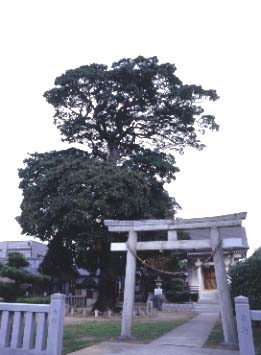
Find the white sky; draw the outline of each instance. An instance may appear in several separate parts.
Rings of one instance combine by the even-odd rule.
[[[59,132],[53,124],[52,108],[41,95],[52,87],[55,77],[70,69],[93,62],[109,64],[124,57],[149,56],[157,55],[161,62],[176,63],[177,74],[184,83],[201,85],[206,89],[216,89],[220,97],[219,101],[208,106],[208,113],[213,113],[221,127],[220,132],[208,134],[203,138],[208,147],[202,152],[187,150],[184,155],[176,157],[181,171],[168,189],[183,207],[178,217],[199,217],[246,211],[248,215],[245,223],[251,250],[261,245],[259,238],[259,208],[261,197],[260,189],[261,177],[259,156],[261,149],[260,96],[261,70],[260,37],[261,29],[259,1],[183,0],[138,0],[71,1],[61,0],[7,0],[0,3],[0,15],[1,50],[0,59],[1,137],[1,163],[0,186],[1,208],[1,240],[20,239],[20,228],[13,218],[18,215],[21,196],[17,172],[28,152],[33,153],[66,148],[66,144],[61,142]]]

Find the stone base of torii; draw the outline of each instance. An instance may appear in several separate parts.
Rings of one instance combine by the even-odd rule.
[[[131,337],[131,331],[133,311],[135,285],[136,263],[136,252],[140,250],[184,250],[188,251],[195,250],[209,250],[213,255],[220,307],[224,338],[225,343],[229,345],[237,343],[237,336],[236,327],[233,314],[230,294],[224,262],[223,248],[230,249],[245,249],[245,242],[240,238],[227,238],[222,240],[220,234],[220,228],[227,227],[242,226],[242,220],[246,218],[246,212],[238,213],[220,216],[200,218],[171,220],[153,220],[131,221],[105,220],[105,224],[111,232],[128,232],[128,239],[126,243],[111,243],[111,251],[126,251],[127,255],[125,279],[124,300],[123,304],[121,337]],[[209,230],[209,239],[185,240],[178,240],[177,233],[178,230],[187,230],[190,229],[205,229]],[[164,230],[168,232],[168,241],[159,241],[137,242],[137,233],[144,231],[162,231]]]

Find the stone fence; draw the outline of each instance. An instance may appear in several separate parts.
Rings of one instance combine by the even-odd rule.
[[[55,294],[51,296],[51,305],[8,303],[0,303],[0,355],[61,355],[62,351],[62,345],[64,318],[65,296],[61,294]]]
[[[240,355],[255,355],[252,327],[252,321],[261,321],[261,310],[250,310],[248,297],[240,296],[234,298],[235,302],[236,317],[238,336],[240,352]]]

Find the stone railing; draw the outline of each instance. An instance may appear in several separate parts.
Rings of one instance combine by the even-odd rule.
[[[235,302],[236,317],[238,336],[240,352],[240,355],[255,355],[252,327],[252,321],[261,321],[261,310],[250,310],[248,297],[240,296],[234,298]]]
[[[64,322],[64,316],[65,296],[61,294],[55,294],[51,296],[51,305],[8,303],[0,303],[0,354],[3,355],[61,355],[62,351],[63,326]]]

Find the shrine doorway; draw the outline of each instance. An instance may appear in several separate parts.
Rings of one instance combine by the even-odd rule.
[[[203,271],[204,289],[207,290],[216,290],[217,288],[216,278],[214,265],[209,265],[211,266],[203,267]]]

